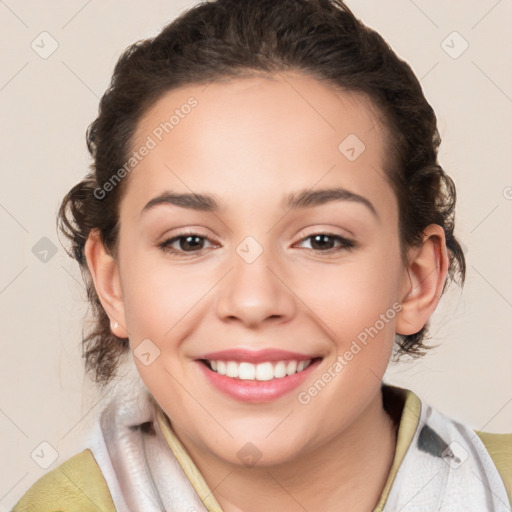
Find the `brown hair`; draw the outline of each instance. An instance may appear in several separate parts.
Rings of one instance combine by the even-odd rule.
[[[450,263],[446,284],[459,273],[461,287],[465,279],[465,257],[454,235],[454,214],[456,195],[454,183],[437,162],[437,153],[440,142],[434,111],[424,97],[420,84],[409,66],[395,54],[381,36],[361,23],[341,0],[215,0],[201,3],[183,13],[153,38],[138,41],[126,49],[117,62],[110,85],[100,101],[98,116],[87,129],[87,146],[93,160],[89,174],[63,198],[58,217],[59,228],[71,242],[70,253],[80,264],[94,316],[94,326],[83,338],[83,354],[87,371],[94,372],[95,381],[104,385],[115,375],[119,361],[129,350],[127,340],[118,338],[110,332],[110,322],[98,299],[84,256],[84,245],[92,229],[97,229],[106,248],[115,256],[119,225],[119,204],[127,181],[126,177],[107,194],[97,194],[128,159],[138,122],[151,105],[169,90],[191,84],[291,70],[304,73],[344,90],[364,94],[381,110],[389,135],[389,160],[386,172],[396,194],[399,208],[399,233],[403,259],[407,248],[420,242],[423,230],[430,224],[437,224],[444,228]],[[397,336],[398,356],[408,354],[417,358],[425,353],[426,324],[419,332],[406,336]]]

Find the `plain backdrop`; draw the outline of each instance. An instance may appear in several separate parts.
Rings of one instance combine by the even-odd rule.
[[[196,2],[181,0],[151,0],[123,2],[118,0],[18,1],[0,1],[1,44],[0,91],[1,126],[0,253],[1,368],[0,437],[1,450],[0,511],[7,511],[36,479],[82,449],[81,437],[100,411],[105,398],[84,374],[81,357],[81,331],[88,306],[77,265],[66,255],[57,237],[55,221],[58,204],[64,194],[86,173],[90,162],[85,143],[85,129],[96,117],[99,99],[108,85],[116,60],[126,47],[137,40],[156,35],[163,26]],[[348,0],[348,4],[365,23],[379,31],[395,51],[411,65],[437,115],[442,141],[439,161],[456,182],[458,197],[455,233],[463,243],[468,266],[466,287],[451,286],[432,319],[432,343],[440,344],[423,359],[389,367],[387,381],[411,389],[442,412],[477,429],[493,432],[512,432],[512,265],[512,48],[509,29],[512,18],[511,0],[393,0]],[[35,454],[55,450],[57,459],[44,469]]]

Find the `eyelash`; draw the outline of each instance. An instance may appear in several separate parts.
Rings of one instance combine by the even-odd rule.
[[[317,236],[327,236],[340,242],[341,246],[323,251],[324,250],[310,249],[316,253],[327,256],[343,251],[350,251],[355,249],[359,245],[355,242],[336,234],[325,232],[319,232],[308,236],[300,240],[300,242],[304,242],[304,241]],[[191,237],[195,237],[206,240],[211,243],[214,243],[207,237],[201,236],[200,234],[193,232],[183,232],[158,244],[158,247],[162,249],[165,252],[182,256],[187,255],[192,255],[195,253],[200,253],[205,249],[201,249],[197,251],[184,251],[171,248],[170,245],[183,238]]]

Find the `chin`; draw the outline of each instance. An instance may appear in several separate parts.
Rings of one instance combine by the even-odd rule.
[[[269,467],[276,466],[292,462],[300,455],[305,446],[305,442],[292,437],[287,433],[284,435],[280,435],[276,432],[269,434],[262,434],[262,429],[255,428],[253,429],[246,429],[243,435],[236,435],[228,440],[224,443],[218,443],[210,447],[211,453],[215,458],[223,459],[230,464],[241,467]]]

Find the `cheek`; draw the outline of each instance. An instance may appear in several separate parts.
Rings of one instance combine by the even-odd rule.
[[[366,328],[371,326],[384,314],[388,313],[388,319],[394,315],[393,305],[397,297],[397,281],[399,277],[399,266],[391,253],[385,254],[382,250],[366,251],[338,264],[318,265],[310,272],[304,272],[297,287],[298,295],[323,322],[327,333],[345,339],[355,337]],[[394,322],[390,321],[381,330],[385,332],[392,330]]]
[[[133,251],[121,270],[122,274],[126,324],[134,347],[143,339],[149,338],[158,346],[161,351],[176,352],[178,343],[171,341],[185,339],[190,330],[199,320],[198,316],[204,313],[205,298],[214,286],[217,278],[212,269],[208,270],[207,265],[197,266],[189,264],[171,264],[160,254],[141,249]]]

